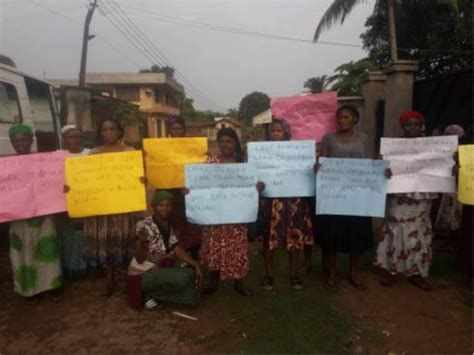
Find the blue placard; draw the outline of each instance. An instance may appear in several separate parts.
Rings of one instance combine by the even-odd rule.
[[[185,166],[185,183],[190,192],[185,198],[186,208],[186,218],[192,223],[202,225],[209,225],[243,223],[248,223],[255,222],[257,218],[258,206],[258,193],[256,189],[257,178],[255,171],[251,165],[246,164],[191,164]]]
[[[389,161],[362,159],[320,158],[320,166],[316,183],[317,196],[316,203],[316,214],[344,215],[359,216],[384,217],[385,213],[387,179],[384,174],[389,165]]]
[[[262,194],[265,197],[306,197],[315,195],[315,175],[313,169],[314,164],[316,160],[315,141],[284,141],[282,142],[254,142],[248,143],[248,161],[255,166],[259,181],[265,182],[265,189]]]

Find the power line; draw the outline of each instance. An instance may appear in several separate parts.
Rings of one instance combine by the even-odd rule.
[[[173,66],[172,62],[162,53],[134,23],[120,7],[119,5],[112,1],[110,1],[114,7],[111,6],[107,7],[117,23],[113,23],[116,28],[120,27],[119,31],[123,34],[126,39],[130,42],[143,54],[149,59],[152,58],[152,63],[163,65],[163,63],[169,66]],[[223,107],[210,98],[205,94],[188,78],[179,69],[175,69],[176,77],[194,97],[197,100],[205,107],[208,109],[216,111],[226,111]],[[109,21],[113,22],[109,16],[107,16]],[[118,14],[121,18],[120,20],[116,14]],[[104,7],[104,2],[102,2],[102,6]],[[137,48],[139,44],[141,48]]]

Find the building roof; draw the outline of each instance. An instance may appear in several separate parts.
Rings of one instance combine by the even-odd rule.
[[[184,88],[174,80],[167,77],[165,73],[87,73],[85,81],[89,85],[141,85],[145,84],[156,85],[168,85],[180,93],[184,93]],[[70,86],[78,85],[78,79],[50,79],[51,83],[56,86],[65,85],[72,85]]]
[[[227,121],[231,123],[236,126],[241,127],[241,123],[237,120],[233,118],[229,117],[225,116],[227,117],[218,117],[214,118],[214,122],[217,123],[223,121]]]

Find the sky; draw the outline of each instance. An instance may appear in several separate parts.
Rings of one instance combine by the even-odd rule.
[[[310,76],[331,75],[338,65],[365,57],[360,36],[364,31],[364,22],[373,10],[374,0],[364,2],[355,8],[342,26],[337,25],[321,35],[320,42],[333,42],[353,45],[331,45],[311,42],[317,23],[332,1],[326,0],[98,0],[99,8],[92,20],[91,31],[96,37],[89,42],[87,72],[136,72],[153,64],[170,64],[177,69],[178,80],[185,86],[187,96],[194,98],[196,108],[224,111],[237,107],[242,97],[254,91],[263,91],[271,97],[291,96],[304,90],[303,84]],[[10,56],[20,69],[30,74],[48,79],[61,78],[76,78],[79,72],[83,25],[89,0],[0,0],[0,53]],[[303,40],[284,40],[255,36],[255,32]],[[128,20],[121,16],[120,9],[128,16]],[[121,31],[133,39],[129,42]],[[243,35],[242,31],[251,32],[251,35]]]

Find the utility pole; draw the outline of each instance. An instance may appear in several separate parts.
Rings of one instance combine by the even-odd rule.
[[[88,41],[95,37],[94,35],[89,35],[89,28],[92,17],[96,7],[97,7],[97,1],[99,0],[95,0],[90,6],[87,13],[85,21],[82,46],[81,63],[79,77],[79,86],[81,87],[85,86],[85,82],[86,68],[87,59]]]
[[[392,0],[388,0],[388,21],[389,25],[390,45],[390,51],[391,63],[395,63],[398,59],[397,40],[396,35],[395,16],[394,11],[394,1]]]

